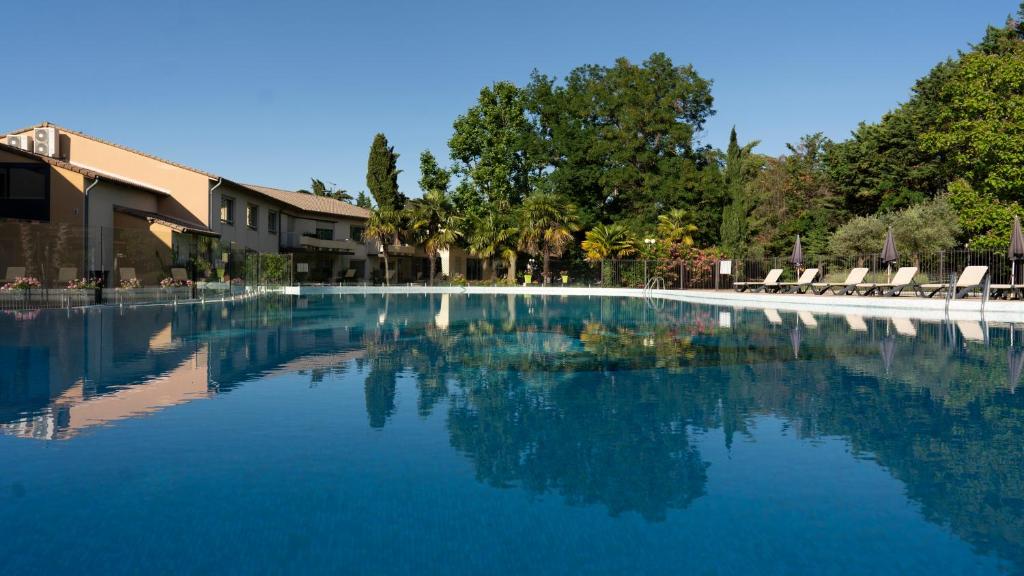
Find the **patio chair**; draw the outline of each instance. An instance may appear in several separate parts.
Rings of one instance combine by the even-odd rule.
[[[885,283],[865,283],[857,285],[857,293],[865,296],[875,294],[882,296],[899,296],[903,290],[909,287],[917,287],[914,279],[918,271],[918,267],[900,267],[889,282]]]
[[[60,267],[58,271],[57,282],[59,286],[66,287],[71,282],[78,278],[78,270],[74,267]]]
[[[832,291],[833,294],[851,295],[856,291],[857,285],[863,283],[868,272],[868,268],[853,268],[843,282],[837,283],[829,282],[812,284],[811,289],[816,295],[821,295],[828,291]]]
[[[10,266],[12,267],[7,267],[4,282],[13,282],[19,278],[25,277],[26,273],[26,267],[18,267]]]
[[[796,282],[787,282],[779,283],[777,291],[787,293],[798,293],[802,294],[811,289],[813,281],[817,278],[819,271],[817,268],[807,268],[801,275]]]
[[[919,296],[930,298],[940,293],[953,292],[952,296],[956,299],[964,298],[975,288],[981,287],[988,273],[988,266],[967,266],[953,286],[947,283],[925,284],[916,286],[915,290]]]
[[[738,282],[734,282],[734,289],[738,292],[749,290],[753,292],[764,290],[773,289],[778,286],[778,281],[784,271],[781,269],[771,269],[762,281]]]

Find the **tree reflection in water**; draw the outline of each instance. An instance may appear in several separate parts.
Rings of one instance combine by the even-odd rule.
[[[440,329],[429,311],[419,315],[414,306],[400,315],[407,320],[389,344],[366,343],[374,366],[367,381],[367,407],[373,425],[381,425],[394,408],[394,376],[402,371],[415,377],[420,414],[426,415],[446,398],[450,444],[472,462],[478,479],[494,487],[517,487],[536,494],[555,493],[572,505],[602,505],[613,515],[634,511],[651,522],[665,519],[669,510],[684,508],[704,494],[709,472],[694,436],[722,428],[727,446],[764,414],[784,418],[800,438],[844,437],[858,453],[869,454],[907,486],[907,495],[920,503],[927,519],[950,528],[982,552],[993,552],[1024,566],[1024,395],[1012,393],[1003,328],[996,328],[989,344],[968,341],[942,324],[919,324],[915,335],[895,337],[888,320],[866,320],[868,331],[851,331],[844,318],[819,316],[815,326],[800,328],[799,359],[794,359],[792,335],[798,317],[784,314],[783,325],[772,325],[759,311],[736,312],[726,328],[716,325],[720,309],[680,304],[658,313],[636,301],[605,299],[554,300],[463,297],[449,306],[452,315]]]

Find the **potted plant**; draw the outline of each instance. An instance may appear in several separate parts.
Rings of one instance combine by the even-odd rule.
[[[0,287],[0,290],[7,291],[16,291],[23,299],[27,300],[30,298],[32,289],[38,289],[42,287],[41,282],[37,279],[30,276],[18,277],[12,282],[6,284]]]
[[[526,272],[523,276],[524,280],[524,284],[528,285],[532,283],[532,275],[530,272]]]
[[[141,282],[136,278],[127,278],[129,279],[122,280],[119,287],[122,289],[137,289],[142,288]]]
[[[564,270],[560,271],[561,279],[563,285],[567,285],[569,281],[569,275],[568,271]]]
[[[98,304],[102,302],[101,281],[99,278],[82,278],[69,281],[67,288],[72,290],[91,291],[93,298],[93,302]]]

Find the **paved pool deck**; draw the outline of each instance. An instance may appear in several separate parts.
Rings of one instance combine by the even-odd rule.
[[[1024,322],[1024,301],[989,300],[982,311],[982,300],[976,297],[949,302],[948,315],[945,300],[939,296],[930,299],[907,295],[896,297],[856,296],[801,294],[771,294],[740,292],[729,290],[655,290],[646,292],[642,289],[619,288],[519,286],[515,287],[457,286],[291,286],[284,289],[284,294],[297,295],[365,294],[517,294],[547,296],[608,296],[659,299],[729,307],[810,312],[871,317],[894,317],[930,320],[977,320],[983,317],[986,321],[1007,322]]]

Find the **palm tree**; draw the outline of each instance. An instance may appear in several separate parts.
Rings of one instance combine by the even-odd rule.
[[[421,198],[410,201],[408,210],[410,223],[410,230],[422,245],[428,256],[430,267],[430,284],[433,285],[436,266],[435,260],[439,252],[452,246],[458,238],[462,235],[460,230],[461,218],[455,214],[451,201],[443,190],[431,190],[424,193]]]
[[[610,258],[621,258],[636,253],[635,241],[626,227],[620,224],[614,223],[609,225],[599,224],[586,233],[585,240],[580,244],[586,255],[586,259],[592,262],[598,262]]]
[[[495,256],[506,259],[509,264],[509,275],[511,280],[515,281],[516,253],[515,238],[518,230],[507,215],[494,211],[488,211],[486,215],[473,217],[470,224],[470,233],[468,241],[470,251],[483,259],[485,279],[490,279],[494,268],[493,261]]]
[[[692,222],[688,212],[682,208],[677,208],[669,211],[668,214],[659,215],[656,230],[659,237],[670,244],[682,244],[688,247],[694,244],[692,236],[698,229]]]
[[[550,282],[550,257],[561,255],[564,250],[573,240],[572,233],[579,228],[575,206],[555,193],[547,192],[534,192],[525,199],[521,211],[522,226],[520,240],[520,246],[531,255],[543,257],[543,276],[545,285]]]
[[[366,229],[364,233],[366,237],[377,240],[381,246],[381,253],[384,259],[385,269],[384,283],[389,285],[390,270],[389,270],[388,247],[394,244],[398,237],[401,227],[401,214],[392,208],[379,206],[371,210],[371,216],[368,221]]]

